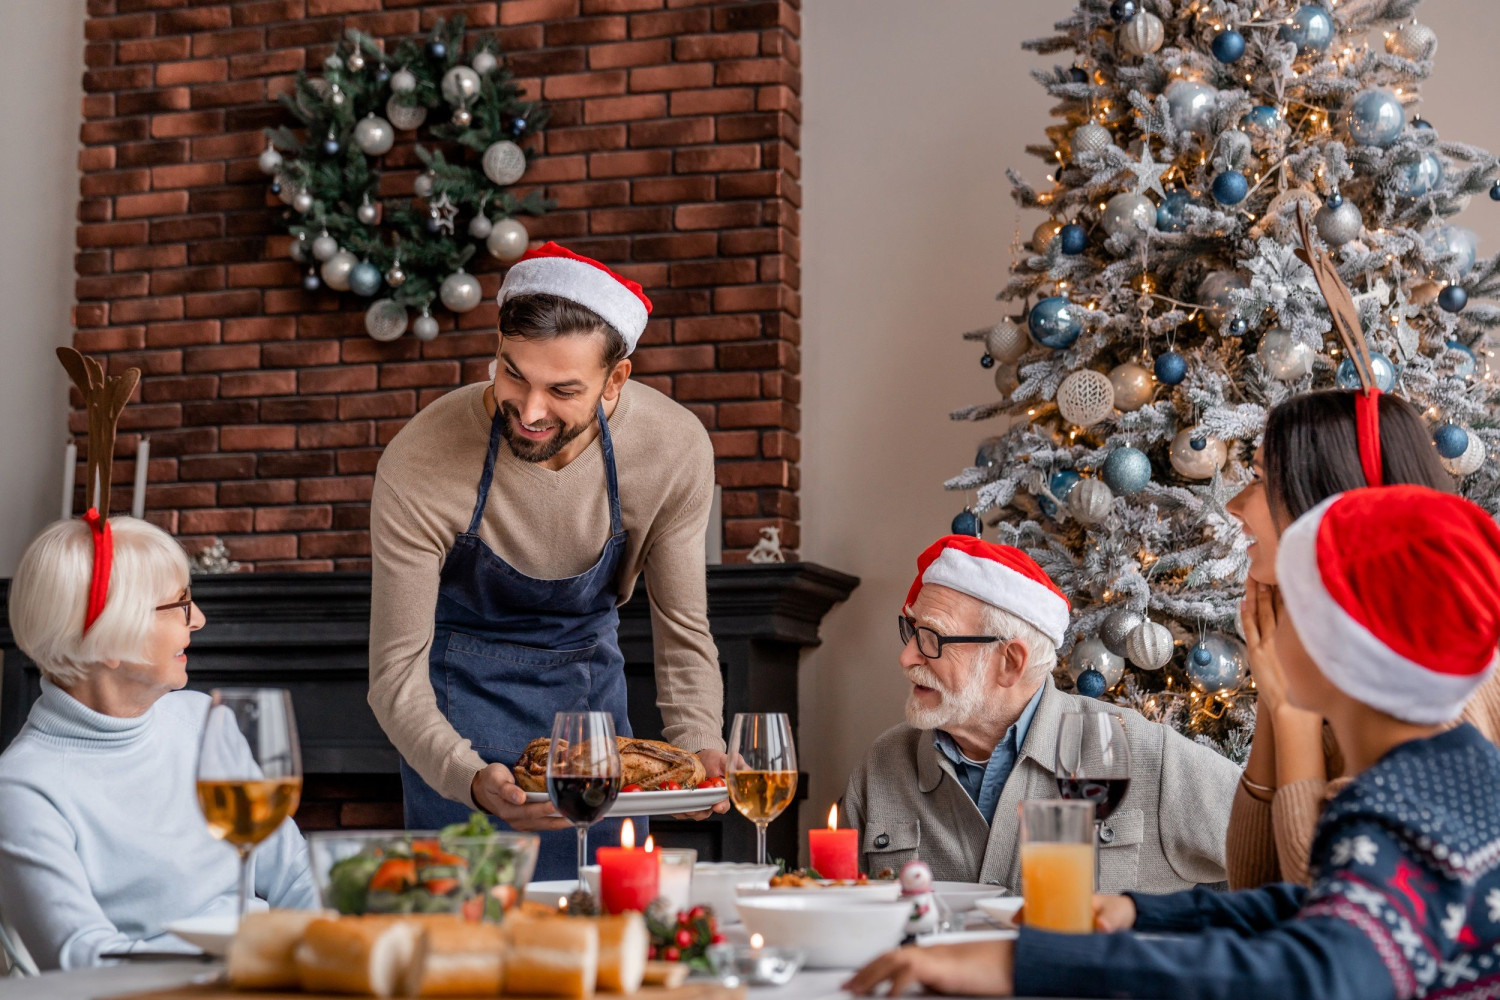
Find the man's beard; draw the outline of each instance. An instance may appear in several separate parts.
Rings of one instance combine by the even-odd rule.
[[[941,699],[940,705],[930,708],[918,703],[915,691],[910,692],[904,709],[908,724],[917,729],[944,729],[973,721],[984,713],[986,692],[985,687],[990,665],[983,660],[975,664],[963,689],[957,692],[950,692],[926,666],[915,666],[905,669],[908,680],[937,691]]]
[[[545,441],[532,441],[518,433],[512,421],[522,423],[518,408],[510,401],[501,401],[500,406],[505,418],[502,422],[502,435],[514,454],[522,460],[534,463],[544,462],[554,457],[565,447],[588,429],[595,418],[592,414],[588,421],[575,426],[568,426],[559,421],[549,421],[543,424],[541,429],[554,426],[560,429]],[[590,413],[597,414],[597,401]]]

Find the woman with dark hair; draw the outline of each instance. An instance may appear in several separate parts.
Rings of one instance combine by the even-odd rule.
[[[1239,889],[1280,881],[1309,884],[1308,860],[1315,828],[1325,801],[1343,785],[1343,756],[1324,720],[1289,703],[1285,677],[1271,640],[1283,610],[1275,572],[1278,538],[1289,524],[1330,496],[1369,485],[1419,485],[1452,494],[1455,482],[1441,465],[1424,421],[1410,403],[1391,395],[1375,395],[1369,403],[1371,428],[1378,426],[1378,450],[1361,441],[1360,392],[1329,389],[1295,396],[1271,410],[1262,443],[1254,457],[1255,479],[1227,505],[1250,537],[1250,565],[1241,615],[1251,669],[1258,691],[1257,723],[1250,756],[1234,801],[1227,838],[1226,860],[1231,888]],[[1461,716],[1494,743],[1500,731],[1500,680],[1492,678],[1479,689]]]

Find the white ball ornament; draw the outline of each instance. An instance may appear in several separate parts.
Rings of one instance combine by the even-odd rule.
[[[459,105],[467,102],[477,95],[480,85],[479,73],[467,66],[459,65],[448,70],[444,75],[441,82],[441,91],[445,100],[450,104]]]
[[[1098,124],[1088,123],[1074,129],[1070,136],[1070,145],[1072,153],[1075,157],[1081,154],[1090,153],[1094,154],[1101,153],[1114,145],[1113,135],[1108,128]]]
[[[995,324],[986,335],[985,342],[986,352],[998,362],[1012,364],[1019,360],[1031,346],[1028,334],[1011,319],[1006,318]]]
[[[412,326],[414,336],[420,341],[430,341],[436,338],[439,332],[439,325],[437,320],[424,309],[423,313],[415,320]]]
[[[1124,671],[1124,659],[1110,651],[1099,637],[1090,637],[1077,641],[1069,658],[1068,673],[1076,681],[1085,670],[1094,669],[1104,676],[1106,690],[1118,682]]]
[[[410,93],[416,89],[417,81],[415,75],[405,68],[395,71],[390,80],[391,91],[398,94]]]
[[[1208,479],[1223,466],[1227,458],[1227,448],[1222,441],[1196,428],[1183,428],[1174,438],[1169,448],[1169,458],[1174,470],[1184,477],[1190,479]]]
[[[1148,197],[1127,192],[1121,192],[1108,201],[1101,216],[1101,225],[1110,236],[1125,234],[1136,235],[1156,228],[1156,206]]]
[[[460,270],[446,277],[440,287],[439,296],[444,306],[456,313],[466,313],[478,305],[482,295],[478,279],[465,272]]]
[[[426,108],[419,105],[406,105],[399,102],[397,98],[393,97],[386,103],[386,116],[394,128],[406,131],[414,130],[422,125],[426,118],[427,114]]]
[[[335,238],[324,232],[312,241],[312,257],[321,262],[326,262],[339,252],[339,246]]]
[[[1403,25],[1395,32],[1387,35],[1385,43],[1386,52],[1400,57],[1416,61],[1420,61],[1432,58],[1435,54],[1438,40],[1436,33],[1429,27],[1414,20]]]
[[[356,215],[360,222],[366,225],[373,225],[377,224],[380,218],[380,208],[378,204],[365,200],[361,204],[356,211]]]
[[[484,174],[495,184],[501,186],[512,184],[519,180],[525,172],[526,162],[524,151],[516,144],[507,140],[501,140],[489,146],[484,152],[481,163]]]
[[[342,291],[349,291],[349,280],[352,269],[358,262],[358,258],[347,250],[338,250],[333,256],[324,261],[320,272],[324,284],[333,290]]]
[[[312,195],[304,190],[299,190],[294,196],[291,203],[294,210],[300,213],[306,214],[314,207],[314,199]]]
[[[429,171],[418,175],[413,182],[413,192],[418,197],[426,199],[432,196],[434,189],[434,175]]]
[[[1143,366],[1132,362],[1125,362],[1112,369],[1108,376],[1114,393],[1114,406],[1124,412],[1133,412],[1150,402],[1154,392],[1154,383],[1151,371]]]
[[[1097,524],[1104,520],[1111,511],[1114,498],[1114,493],[1107,484],[1098,479],[1086,478],[1075,484],[1068,494],[1066,503],[1070,513],[1081,523],[1088,525]]]
[[[367,155],[376,156],[383,155],[393,147],[395,139],[395,130],[390,122],[376,115],[372,112],[356,124],[354,131],[354,140],[357,147]]]
[[[387,342],[396,340],[406,331],[408,319],[405,308],[389,298],[375,301],[366,312],[364,321],[367,334],[376,341]]]
[[[1163,92],[1168,101],[1170,113],[1173,123],[1178,130],[1204,135],[1208,134],[1212,127],[1218,92],[1212,87],[1194,80],[1178,79],[1169,84]]]
[[[1163,45],[1165,38],[1164,24],[1156,15],[1143,10],[1120,27],[1118,36],[1120,46],[1128,55],[1142,56],[1157,52]]]
[[[487,75],[495,70],[498,66],[498,62],[495,56],[486,49],[475,54],[471,61],[474,70],[481,75]]]
[[[1439,458],[1439,460],[1450,474],[1459,477],[1465,477],[1478,471],[1485,462],[1487,455],[1487,448],[1477,434],[1469,433],[1467,437],[1468,442],[1464,452],[1454,459]]]
[[[1284,329],[1277,328],[1269,331],[1264,335],[1257,349],[1257,355],[1271,377],[1284,382],[1295,381],[1312,372],[1315,353],[1310,346],[1296,340],[1293,335]]]
[[[1056,394],[1056,401],[1060,412],[1064,419],[1080,427],[1088,427],[1108,417],[1114,408],[1114,391],[1109,377],[1103,373],[1089,369],[1081,369],[1070,374],[1061,382]]]
[[[1140,669],[1151,671],[1161,669],[1171,660],[1174,644],[1170,630],[1160,623],[1147,620],[1140,625],[1126,638],[1126,653],[1131,662]]]
[[[523,225],[517,219],[507,218],[494,223],[491,231],[486,239],[486,247],[491,255],[503,261],[513,261],[520,258],[526,251],[530,236]]]
[[[274,147],[269,145],[260,154],[258,160],[259,170],[268,175],[274,175],[281,167],[283,163],[283,157]]]
[[[491,220],[482,213],[472,218],[468,225],[468,234],[475,239],[486,239],[490,234],[493,228]]]

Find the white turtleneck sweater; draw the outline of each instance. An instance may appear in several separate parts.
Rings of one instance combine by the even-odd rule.
[[[120,718],[97,713],[45,680],[43,690],[16,739],[0,757],[0,918],[16,931],[42,970],[94,965],[102,952],[126,950],[193,950],[163,930],[165,923],[191,917],[233,914],[237,899],[238,860],[234,848],[210,836],[196,797],[196,764],[209,701],[203,693],[183,691],[165,695],[140,717]],[[294,823],[289,820],[253,853],[255,894],[276,907],[309,908],[318,906],[305,843]]]

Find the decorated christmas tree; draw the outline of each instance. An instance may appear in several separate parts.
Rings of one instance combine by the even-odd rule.
[[[1452,220],[1478,194],[1475,211],[1500,198],[1493,155],[1444,136],[1414,112],[1438,44],[1433,31],[1412,19],[1419,0],[1360,0],[1322,5],[1286,0],[1082,0],[1055,36],[1024,44],[1038,53],[1072,53],[1072,64],[1034,74],[1057,103],[1045,143],[1027,148],[1047,164],[1044,184],[1010,173],[1018,205],[1046,213],[1000,296],[1015,314],[966,337],[983,343],[1000,398],[957,412],[957,420],[1009,419],[1005,431],[982,441],[973,466],[946,484],[973,496],[953,530],[988,535],[1032,553],[1074,601],[1072,649],[1061,658],[1059,682],[1133,707],[1241,760],[1248,749],[1254,698],[1236,625],[1248,544],[1223,504],[1245,483],[1268,408],[1296,393],[1359,384],[1309,267],[1297,257],[1299,205],[1355,297],[1379,387],[1412,401],[1432,422],[1434,445],[1466,495],[1493,511],[1500,503],[1500,473],[1484,457],[1500,443],[1485,332],[1500,322],[1500,309],[1475,300],[1500,290],[1500,259],[1478,260],[1475,235]]]

